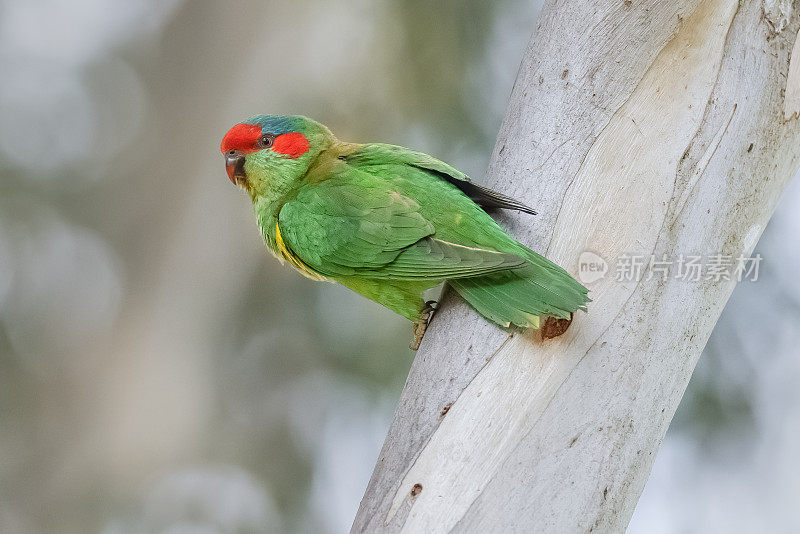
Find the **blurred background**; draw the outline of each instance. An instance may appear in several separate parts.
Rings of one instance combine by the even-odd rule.
[[[515,75],[538,13],[537,1],[396,1],[380,0],[264,2],[64,0],[0,0],[0,317],[0,532],[127,533],[347,532],[378,453],[413,356],[407,348],[411,328],[405,320],[337,286],[309,282],[269,257],[255,226],[248,198],[229,184],[217,146],[232,124],[254,113],[303,113],[327,123],[344,140],[400,143],[438,156],[482,179]],[[667,436],[629,532],[800,531],[800,387],[800,305],[800,249],[791,246],[800,231],[800,186],[793,184],[757,248],[764,258],[759,281],[738,286],[715,331]],[[752,328],[767,317],[772,329]]]

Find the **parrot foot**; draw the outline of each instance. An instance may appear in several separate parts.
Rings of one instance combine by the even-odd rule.
[[[413,330],[414,338],[409,347],[410,349],[415,351],[419,349],[421,343],[430,322],[436,309],[437,301],[427,301],[425,304],[419,317],[413,324]]]

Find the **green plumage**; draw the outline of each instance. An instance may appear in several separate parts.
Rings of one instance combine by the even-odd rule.
[[[244,123],[260,126],[265,134],[301,133],[310,143],[306,154],[289,156],[270,148],[246,154],[244,187],[251,196],[262,233],[271,250],[306,275],[334,280],[416,322],[424,309],[422,292],[445,280],[483,316],[502,326],[539,327],[541,316],[567,318],[588,303],[587,290],[561,268],[514,240],[479,206],[533,211],[512,199],[471,183],[465,174],[427,155],[400,147],[378,144],[353,144],[339,142],[324,126],[303,117],[256,116]]]

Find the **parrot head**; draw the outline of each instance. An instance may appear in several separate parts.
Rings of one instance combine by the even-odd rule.
[[[247,191],[253,200],[262,195],[279,193],[290,188],[305,175],[309,167],[321,152],[333,142],[334,138],[330,131],[323,125],[305,117],[296,116],[257,115],[233,126],[224,136],[220,149],[225,159],[226,171],[231,182]]]

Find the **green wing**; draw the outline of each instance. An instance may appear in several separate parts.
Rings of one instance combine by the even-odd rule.
[[[536,211],[522,203],[503,194],[473,183],[467,175],[451,166],[429,155],[399,146],[376,143],[362,145],[355,151],[345,156],[345,160],[352,165],[365,168],[381,166],[388,164],[408,165],[424,171],[457,187],[474,202],[486,210],[496,208],[517,210],[536,215]]]
[[[293,254],[315,271],[327,277],[354,276],[377,279],[429,281],[476,276],[523,266],[527,261],[518,255],[442,241],[435,237],[436,229],[422,214],[417,202],[391,189],[391,184],[349,167],[346,171],[321,182],[304,186],[295,198],[284,205],[279,214],[278,225],[284,241]]]

